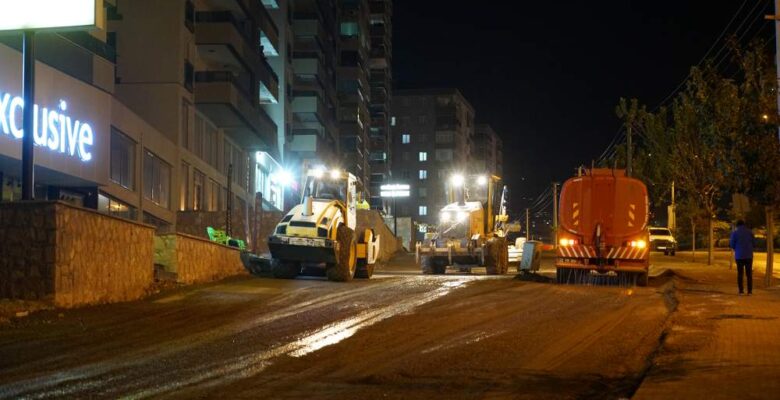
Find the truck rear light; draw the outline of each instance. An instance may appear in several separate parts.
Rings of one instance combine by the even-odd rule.
[[[636,248],[643,249],[647,247],[647,242],[644,240],[634,240],[636,241],[631,241],[629,244],[630,247],[634,247]]]
[[[559,244],[562,246],[573,246],[577,244],[577,242],[575,239],[571,239],[563,238],[559,240]]]

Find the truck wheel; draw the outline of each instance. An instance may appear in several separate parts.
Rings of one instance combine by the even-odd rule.
[[[446,273],[447,263],[445,260],[441,259],[434,259],[433,258],[432,263],[433,274],[440,275],[442,275]]]
[[[648,284],[648,272],[644,272],[638,274],[636,282],[636,285],[640,287],[646,287]]]
[[[506,259],[502,255],[501,248],[502,250],[501,239],[494,238],[487,241],[485,248],[485,263],[486,273],[489,275],[495,275],[502,274],[504,269],[506,267],[505,263]]]
[[[344,225],[340,225],[337,229],[337,236],[338,250],[336,256],[337,263],[326,265],[326,273],[328,280],[342,282],[350,281],[354,277],[357,263],[356,244],[353,230]]]
[[[500,270],[500,274],[506,274],[509,270],[509,262],[508,247],[508,243],[504,237],[499,240],[499,254],[500,266],[501,266]]]
[[[372,276],[374,272],[375,264],[369,264],[365,261],[359,261],[356,268],[355,274],[355,278],[368,279]]]
[[[432,257],[428,256],[420,256],[420,265],[422,274],[429,275],[434,273],[432,262]]]
[[[299,263],[291,261],[273,259],[271,262],[271,271],[274,278],[279,279],[294,279],[299,275],[301,267]]]

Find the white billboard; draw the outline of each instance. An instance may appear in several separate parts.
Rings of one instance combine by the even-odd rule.
[[[103,0],[0,0],[0,31],[17,31],[35,29],[89,29],[101,26]]]

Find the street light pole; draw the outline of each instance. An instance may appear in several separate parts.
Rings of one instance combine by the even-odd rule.
[[[526,240],[530,241],[531,240],[530,225],[530,211],[527,207],[526,212]]]
[[[35,63],[34,40],[35,32],[32,30],[26,30],[23,34],[23,70],[22,74],[23,88],[23,99],[24,103],[23,114],[22,168],[22,200],[34,200],[34,135],[33,131],[34,119],[34,107]]]

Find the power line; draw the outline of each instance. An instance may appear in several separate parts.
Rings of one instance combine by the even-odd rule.
[[[696,65],[698,67],[706,60],[711,52],[724,37],[726,33],[734,22],[739,16],[747,1],[745,0],[737,10],[721,33],[713,43],[708,51],[704,55]],[[650,111],[654,112],[664,105],[684,87],[690,78],[690,73],[688,73],[684,79],[662,100]],[[735,30],[734,33],[736,35],[748,20],[750,15],[755,13],[756,9],[762,3],[767,3],[764,1],[757,1],[753,6],[746,16]],[[723,50],[727,48],[726,43],[722,43],[718,51],[713,58],[714,61],[718,59]],[[750,26],[752,26],[755,22],[755,16],[754,19]],[[758,19],[763,18],[759,14]]]

